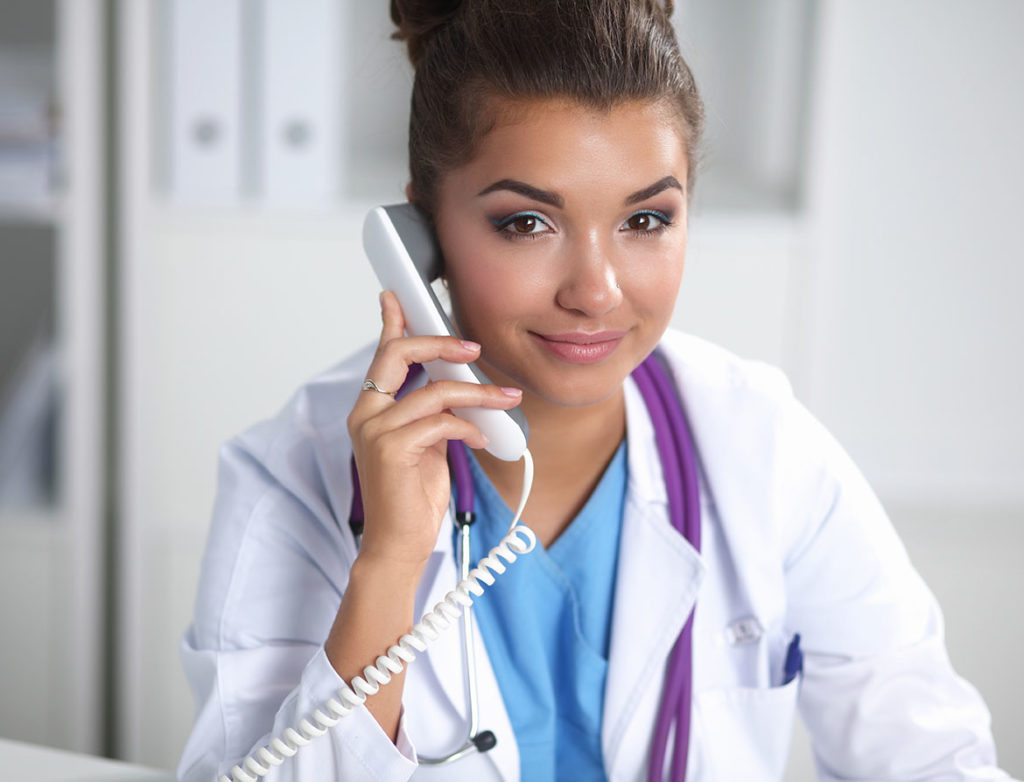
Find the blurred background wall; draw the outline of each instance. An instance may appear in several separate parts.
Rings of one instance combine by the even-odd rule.
[[[174,767],[192,721],[192,705],[176,653],[191,612],[222,441],[279,408],[298,384],[376,335],[376,285],[359,245],[362,216],[371,205],[403,199],[409,69],[390,34],[386,3],[333,0],[0,0],[0,627],[0,735]],[[708,136],[690,229],[691,245],[675,325],[786,369],[799,395],[845,445],[876,488],[917,565],[943,604],[953,664],[987,697],[1004,767],[1024,776],[1021,649],[1024,533],[1024,361],[1024,264],[1017,234],[1024,177],[1024,4],[1012,0],[691,0],[677,3],[676,28],[708,103]],[[797,732],[789,780],[813,778],[806,739]]]

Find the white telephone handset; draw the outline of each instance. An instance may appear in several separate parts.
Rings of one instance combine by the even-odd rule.
[[[537,541],[534,532],[519,523],[532,486],[534,461],[527,447],[528,427],[520,410],[458,409],[454,413],[476,424],[490,439],[487,450],[498,458],[508,461],[523,460],[524,476],[521,497],[507,535],[469,573],[402,638],[333,697],[293,727],[276,736],[218,778],[218,782],[255,782],[327,731],[405,668],[442,631],[448,628],[488,585],[521,555],[533,549]],[[441,272],[441,256],[428,220],[411,204],[373,208],[364,222],[363,235],[364,247],[383,288],[394,291],[404,311],[408,331],[414,335],[454,335],[454,329],[428,283]],[[486,384],[490,381],[472,364],[456,364],[438,360],[424,365],[432,380],[448,379]]]
[[[408,332],[414,336],[437,335],[455,335],[454,328],[429,284],[440,275],[442,264],[440,250],[428,220],[411,202],[397,205],[376,207],[366,217],[363,227],[363,242],[365,251],[382,287],[395,293],[403,309]],[[486,450],[499,459],[516,462],[527,448],[528,425],[521,411],[517,409],[507,411],[478,408],[456,409],[453,414],[475,423],[490,440]],[[491,383],[474,364],[460,364],[437,360],[423,365],[432,380],[453,380],[486,384]]]

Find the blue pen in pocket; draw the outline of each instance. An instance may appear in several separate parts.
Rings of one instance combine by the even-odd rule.
[[[788,647],[784,663],[783,680],[783,685],[789,684],[802,672],[803,662],[803,655],[799,644],[800,640],[800,636],[797,632],[794,636]]]

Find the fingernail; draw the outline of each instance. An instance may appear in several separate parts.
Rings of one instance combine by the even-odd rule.
[[[517,388],[509,387],[501,387],[501,391],[506,395],[512,397],[520,397],[522,394],[522,390]]]
[[[490,441],[488,437],[484,433],[483,435],[482,431],[480,435],[482,443],[482,447],[486,447],[489,443]]]
[[[384,291],[381,291],[378,297],[380,306],[383,311],[384,301]]]
[[[464,348],[470,351],[474,351],[479,350],[481,346],[477,343],[472,341],[465,340],[461,340],[461,343]]]

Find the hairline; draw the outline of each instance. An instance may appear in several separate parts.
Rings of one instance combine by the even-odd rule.
[[[430,200],[437,196],[444,178],[453,171],[473,161],[484,138],[500,126],[505,127],[527,121],[530,115],[545,106],[579,108],[589,112],[607,115],[619,108],[632,105],[660,106],[660,121],[669,126],[676,132],[685,152],[687,169],[684,193],[688,202],[692,199],[693,182],[695,177],[696,149],[691,149],[691,129],[684,113],[678,106],[670,93],[650,96],[627,96],[611,101],[599,101],[576,95],[509,95],[479,83],[467,86],[465,102],[479,101],[474,114],[474,125],[470,148],[437,169],[434,178],[434,193],[430,194]]]

